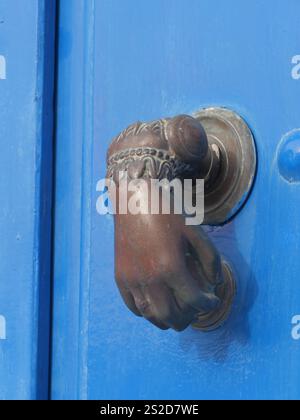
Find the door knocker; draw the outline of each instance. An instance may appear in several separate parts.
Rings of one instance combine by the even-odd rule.
[[[127,205],[135,194],[132,190],[116,195],[115,203],[115,271],[117,284],[124,300],[133,313],[145,318],[161,329],[172,328],[180,332],[191,324],[200,330],[207,331],[217,328],[227,319],[231,309],[236,289],[234,277],[231,267],[222,257],[201,226],[186,223],[186,215],[175,211],[174,191],[172,188],[170,213],[161,212],[163,202],[159,202],[159,211],[134,213],[124,210],[123,199]],[[252,134],[245,122],[234,112],[221,108],[202,109],[193,116],[181,115],[148,123],[139,122],[130,126],[115,138],[109,147],[107,159],[107,178],[113,182],[115,188],[119,193],[121,181],[143,181],[143,185],[150,188],[154,182],[179,180],[182,184],[189,179],[193,190],[197,179],[204,180],[204,217],[201,224],[212,225],[223,224],[232,218],[244,204],[253,184],[256,167],[256,152]],[[138,190],[141,203],[152,205],[153,197],[142,188]]]

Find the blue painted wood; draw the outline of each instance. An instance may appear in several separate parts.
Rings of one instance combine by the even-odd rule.
[[[41,0],[0,0],[0,94],[0,143],[1,147],[0,160],[0,194],[1,198],[0,217],[0,399],[35,399],[48,397],[49,333],[50,266],[52,166],[53,101],[55,2]]]
[[[289,183],[280,176],[277,163],[277,151],[284,134],[299,127],[299,95],[300,83],[292,70],[292,58],[299,54],[298,32],[300,17],[300,3],[296,0],[288,1],[186,0],[104,0],[100,1],[60,0],[60,17],[57,153],[55,251],[52,398],[114,398],[283,399],[300,398],[300,343],[292,338],[292,317],[300,313],[299,260],[298,256],[300,185]],[[231,318],[222,329],[206,335],[190,329],[180,334],[160,331],[144,321],[133,316],[123,305],[114,282],[113,222],[110,217],[98,216],[96,212],[96,183],[105,173],[105,154],[110,138],[136,119],[148,120],[180,113],[188,113],[208,105],[226,106],[240,113],[252,128],[257,142],[259,167],[255,186],[249,201],[233,222],[221,228],[208,229],[220,249],[234,265],[238,276],[238,295]]]
[[[93,68],[94,52],[93,47],[94,11],[94,1],[73,0],[60,2],[59,43],[57,88],[57,128],[55,201],[54,282],[53,321],[52,394],[53,398],[84,398],[88,396],[85,387],[86,367],[88,362],[86,358],[89,294],[90,224],[92,205],[90,198],[90,189],[93,183],[91,172],[92,165],[93,117]]]

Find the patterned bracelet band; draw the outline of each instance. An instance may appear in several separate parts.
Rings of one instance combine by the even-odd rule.
[[[107,163],[107,178],[113,178],[114,182],[118,182],[120,172],[126,172],[129,179],[137,179],[141,178],[152,179],[156,179],[160,180],[165,178],[170,181],[184,174],[192,173],[193,169],[192,166],[181,161],[174,156],[171,156],[166,150],[150,148],[143,148],[132,148],[123,150],[110,156]]]

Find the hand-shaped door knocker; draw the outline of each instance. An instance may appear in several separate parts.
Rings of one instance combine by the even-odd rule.
[[[189,180],[193,197],[198,180],[204,180],[204,215],[203,224],[212,225],[223,224],[234,216],[244,203],[253,183],[256,165],[256,155],[253,137],[247,125],[237,114],[222,108],[201,109],[194,117],[183,115],[147,123],[139,122],[130,126],[113,140],[108,151],[107,164],[107,177],[114,186],[115,228],[115,271],[117,284],[124,300],[133,313],[145,318],[161,329],[173,328],[179,332],[191,324],[204,331],[212,330],[220,326],[229,315],[236,289],[233,273],[201,226],[189,223],[185,212],[176,211],[178,195],[175,201],[174,185],[168,189],[169,211],[163,211],[166,186],[177,180],[183,187],[180,194],[183,199],[185,181]],[[154,185],[160,185],[158,205],[154,201],[152,192]],[[136,202],[137,198],[141,202],[140,212],[129,209],[132,200]],[[135,188],[122,188],[132,182]]]

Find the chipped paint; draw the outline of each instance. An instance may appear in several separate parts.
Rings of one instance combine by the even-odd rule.
[[[5,80],[6,78],[6,58],[2,55],[0,55],[0,80]]]

